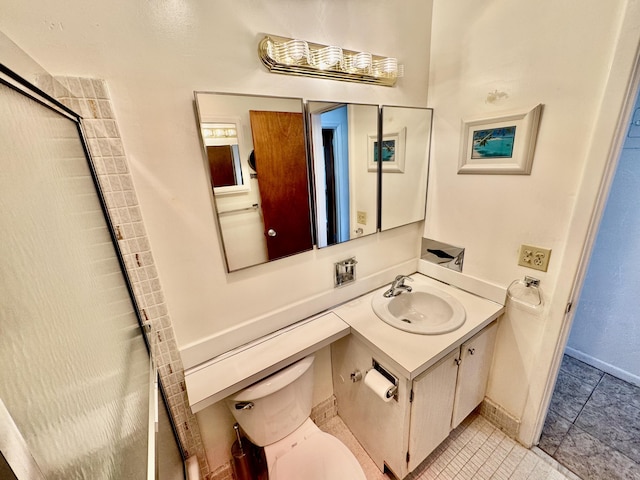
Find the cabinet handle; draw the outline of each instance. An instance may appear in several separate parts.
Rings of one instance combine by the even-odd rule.
[[[269,229],[267,233],[269,237],[275,237],[277,234],[275,230],[271,229]]]
[[[459,358],[455,358],[454,361],[454,362],[458,367],[461,363],[461,359]]]
[[[469,348],[468,351],[470,355],[474,355],[475,351],[475,348]]]

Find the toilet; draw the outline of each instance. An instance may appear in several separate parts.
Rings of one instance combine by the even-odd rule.
[[[239,392],[226,400],[227,405],[244,432],[253,443],[264,448],[270,480],[322,480],[339,478],[343,480],[366,480],[363,470],[355,457],[347,447],[335,437],[320,430],[309,417],[312,405],[314,355],[310,355]]]

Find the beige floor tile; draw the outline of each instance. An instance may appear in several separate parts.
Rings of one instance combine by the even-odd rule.
[[[527,450],[502,432],[483,417],[474,414],[460,425],[442,445],[433,452],[406,480],[580,480],[572,475],[567,476],[559,470],[563,468],[541,452]],[[368,480],[393,480],[389,476],[380,471],[340,418],[336,416],[325,423],[321,428],[341,440],[352,452],[359,461]]]

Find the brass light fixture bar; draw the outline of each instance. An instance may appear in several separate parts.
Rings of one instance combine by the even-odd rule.
[[[403,76],[404,70],[403,65],[399,65],[396,58],[379,56],[366,52],[358,52],[337,47],[313,43],[304,40],[268,35],[259,42],[258,51],[261,61],[273,73],[277,73],[302,76],[308,76],[376,85],[389,86],[395,86],[398,77]]]

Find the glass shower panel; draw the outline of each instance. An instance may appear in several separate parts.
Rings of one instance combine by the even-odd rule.
[[[0,83],[0,223],[2,227],[0,285],[2,307],[0,313],[0,396],[46,479],[147,479],[147,454],[149,427],[150,361],[131,299],[92,178],[76,122],[5,85]]]

